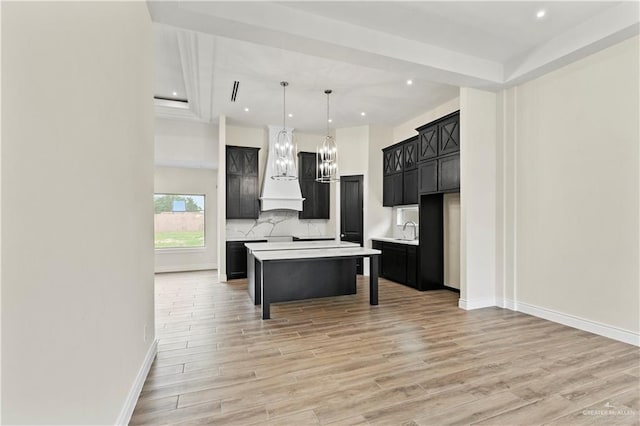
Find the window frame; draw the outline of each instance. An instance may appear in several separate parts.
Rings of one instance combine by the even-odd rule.
[[[207,248],[207,198],[205,193],[191,193],[163,192],[158,193],[154,192],[154,203],[156,196],[178,196],[185,197],[201,196],[203,199],[203,211],[202,209],[203,217],[203,246],[175,247],[155,247],[155,220],[154,223],[154,250],[164,253],[170,254],[170,253],[201,252],[205,251]],[[156,213],[154,208],[154,218]]]

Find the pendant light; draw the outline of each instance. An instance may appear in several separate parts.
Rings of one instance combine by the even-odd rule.
[[[323,183],[339,182],[337,156],[337,145],[334,137],[330,135],[329,121],[330,123],[329,106],[329,97],[333,90],[325,90],[324,92],[327,96],[327,128],[326,135],[321,144],[317,147],[316,154],[317,165],[316,172],[316,181]]]
[[[286,88],[289,83],[285,81],[279,82],[283,89],[283,129],[278,133],[274,148],[274,154],[276,159],[274,163],[272,179],[281,180],[297,180],[297,169],[296,165],[297,149],[293,141],[293,134],[286,129]]]

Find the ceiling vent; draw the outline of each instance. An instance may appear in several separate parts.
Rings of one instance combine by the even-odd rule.
[[[239,81],[234,81],[232,91],[231,97],[231,101],[234,102],[236,101],[239,85]]]

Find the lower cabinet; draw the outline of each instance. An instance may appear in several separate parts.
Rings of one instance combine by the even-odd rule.
[[[418,247],[408,245],[406,249],[406,283],[407,285],[415,288],[419,288],[418,281]]]
[[[379,276],[395,282],[415,288],[420,289],[418,277],[418,251],[419,247],[411,245],[384,241],[378,241],[374,240],[371,247],[382,251],[379,264]]]
[[[266,240],[254,240],[250,241],[226,241],[226,265],[227,279],[232,279],[247,278],[247,256],[245,243],[266,242]]]

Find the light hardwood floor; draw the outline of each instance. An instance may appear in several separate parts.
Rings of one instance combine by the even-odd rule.
[[[522,314],[496,308],[465,311],[457,308],[458,295],[448,291],[421,292],[380,279],[379,306],[368,305],[368,280],[359,279],[357,295],[272,305],[272,320],[261,321],[259,307],[254,307],[248,298],[244,279],[220,284],[214,271],[156,275],[156,316],[159,351],[136,407],[131,424],[306,425],[324,424],[343,425],[422,425],[475,424],[499,425],[638,424],[640,407],[640,348]]]

